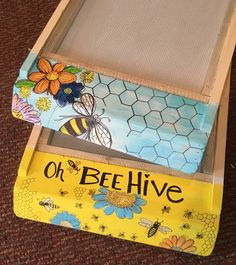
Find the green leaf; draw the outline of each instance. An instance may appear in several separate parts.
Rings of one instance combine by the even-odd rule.
[[[21,81],[17,81],[15,85],[16,85],[17,88],[25,87],[29,87],[30,88],[34,86],[35,86],[36,83],[32,81],[26,80],[19,80]]]
[[[69,66],[65,68],[64,71],[72,74],[77,74],[83,70],[80,68],[78,68],[73,66]]]

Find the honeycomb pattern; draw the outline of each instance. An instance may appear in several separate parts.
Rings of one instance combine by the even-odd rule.
[[[75,187],[75,189],[73,190],[77,200],[81,199],[86,190],[86,188],[79,187]]]
[[[95,96],[97,103],[97,113],[103,108],[106,108],[105,116],[111,117],[111,122],[106,124],[110,131],[113,137],[113,148],[151,162],[155,163],[188,173],[194,173],[198,167],[208,140],[208,135],[200,130],[207,108],[206,104],[189,99],[167,93],[162,91],[154,90],[141,86],[127,82],[106,77],[99,74],[95,74],[95,80],[86,87],[86,92],[91,93]],[[101,107],[98,100],[102,100],[103,104]]]
[[[202,213],[204,214],[199,213],[197,214],[196,215],[197,219],[198,219],[204,223],[203,229],[201,231],[202,234],[204,235],[203,240],[202,248],[199,254],[202,255],[206,254],[209,250],[213,249],[216,239],[217,234],[217,230],[215,224],[217,217],[218,216],[214,214]]]
[[[15,190],[14,201],[14,207],[16,215],[19,216],[24,217],[24,218],[33,220],[40,221],[40,217],[33,213],[33,209],[31,206],[34,196],[38,193],[31,191],[29,191],[29,185],[36,180],[33,178],[25,180],[24,180],[19,188]]]

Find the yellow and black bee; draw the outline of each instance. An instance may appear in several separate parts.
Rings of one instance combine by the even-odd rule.
[[[67,191],[60,189],[59,192],[59,194],[63,197],[68,194],[68,191]]]
[[[148,238],[153,237],[158,231],[164,234],[165,234],[172,231],[172,229],[168,227],[164,226],[161,225],[162,222],[157,221],[153,222],[147,219],[143,218],[141,218],[139,224],[139,225],[149,228],[148,232],[147,233]]]
[[[81,96],[80,101],[73,103],[73,108],[79,115],[75,116],[60,127],[59,131],[65,134],[81,138],[106,147],[111,147],[112,143],[112,138],[110,133],[107,127],[102,123],[102,119],[104,119],[99,117],[106,111],[103,108],[103,113],[100,115],[94,114],[96,107],[96,103],[94,98],[90,93],[86,93]]]
[[[70,173],[70,174],[74,171],[76,171],[76,175],[75,173],[76,176],[80,170],[78,167],[78,164],[79,166],[80,162],[76,161],[75,162],[71,160],[68,160],[68,163],[70,167],[69,166],[68,170]]]
[[[60,208],[58,205],[54,204],[53,200],[49,198],[47,198],[39,202],[39,205],[44,207],[46,210],[50,212],[51,211],[54,209],[56,209]]]

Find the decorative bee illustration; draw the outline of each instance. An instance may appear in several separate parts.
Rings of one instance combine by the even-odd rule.
[[[205,236],[203,234],[198,232],[196,235],[197,240],[198,239],[201,239]]]
[[[60,189],[59,192],[59,194],[63,197],[68,194],[68,191],[67,191]]]
[[[129,238],[134,241],[138,238],[136,234],[131,234],[133,235]]]
[[[99,227],[99,230],[101,230],[101,232],[106,232],[104,231],[108,228],[103,224],[102,223]]]
[[[83,208],[83,204],[81,203],[77,203],[76,202],[75,207],[78,208],[82,209]]]
[[[94,214],[93,214],[91,218],[93,220],[97,222],[99,218],[99,216]]]
[[[73,118],[69,120],[63,125],[60,127],[59,131],[65,134],[81,138],[106,147],[111,147],[112,143],[112,138],[110,133],[107,127],[102,123],[102,119],[110,119],[106,117],[100,118],[100,116],[105,112],[104,108],[101,115],[94,114],[96,107],[96,103],[94,98],[90,93],[86,93],[81,96],[80,101],[78,101],[73,103],[73,109],[80,115],[72,116]],[[63,116],[66,118],[71,116]]]
[[[90,229],[90,228],[86,223],[82,228],[82,230],[87,231],[91,230]]]
[[[171,209],[171,207],[166,205],[164,205],[162,209],[161,208],[162,214],[167,213],[169,213]]]
[[[193,217],[193,210],[185,210],[184,215],[183,216],[188,219],[192,219]]]
[[[96,193],[96,189],[90,189],[88,193],[88,196],[89,194],[92,198],[95,193]]]
[[[147,233],[148,238],[153,237],[158,231],[164,234],[165,234],[172,231],[172,229],[168,227],[164,226],[161,225],[162,222],[157,221],[153,222],[147,219],[143,218],[141,218],[139,224],[139,225],[149,228],[148,232]]]
[[[191,228],[190,224],[186,223],[185,223],[180,227],[182,230],[186,229],[190,229]]]
[[[119,238],[125,238],[125,233],[124,232],[120,232],[118,235]]]
[[[47,198],[39,202],[39,205],[44,207],[48,212],[53,211],[51,210],[56,209],[60,208],[58,205],[54,204],[53,200],[49,198]]]
[[[76,176],[80,170],[78,167],[78,164],[79,166],[80,162],[76,161],[75,162],[71,160],[68,160],[68,163],[70,167],[68,169],[69,173],[72,174],[74,170],[75,172],[76,170]]]

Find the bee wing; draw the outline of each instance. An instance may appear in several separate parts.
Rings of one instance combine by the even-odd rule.
[[[91,116],[93,113],[95,109],[96,105],[94,98],[91,94],[87,93],[86,93],[82,95],[80,99],[80,102],[75,102],[73,105],[73,107],[76,112],[85,116]]]
[[[101,123],[97,125],[92,129],[91,130],[89,134],[89,140],[94,143],[97,144],[110,148],[112,144],[112,138],[110,133],[108,129],[104,124]]]
[[[44,203],[53,204],[53,200],[49,198],[47,198],[43,200]]]
[[[159,226],[158,231],[159,231],[164,234],[165,234],[172,231],[172,229],[168,227],[163,226]]]
[[[140,220],[138,224],[145,227],[150,228],[153,224],[153,222],[149,220],[144,218],[140,218]]]
[[[53,210],[53,208],[49,205],[45,205],[46,210],[49,212]]]

